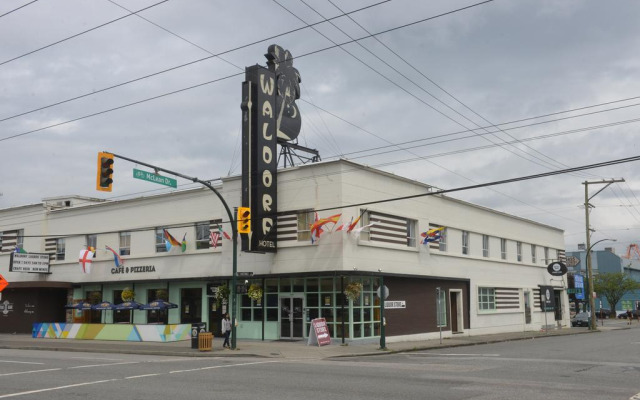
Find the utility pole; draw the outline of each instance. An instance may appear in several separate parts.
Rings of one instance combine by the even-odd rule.
[[[614,179],[595,181],[587,181],[583,182],[585,189],[585,204],[584,202],[585,210],[586,232],[586,259],[588,279],[589,294],[589,302],[591,314],[590,317],[589,330],[597,330],[597,325],[595,311],[595,302],[593,288],[593,276],[590,253],[591,249],[590,240],[591,232],[589,220],[589,215],[590,207],[596,208],[589,203],[590,200],[609,186],[614,183],[619,182],[626,182],[623,178],[619,179]],[[588,189],[590,184],[605,184],[605,186],[589,198]]]

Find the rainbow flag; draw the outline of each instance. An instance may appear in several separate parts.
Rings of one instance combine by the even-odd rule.
[[[120,256],[115,250],[110,247],[105,245],[105,248],[109,251],[113,253],[114,257],[114,263],[116,267],[119,267],[124,265],[124,262]]]

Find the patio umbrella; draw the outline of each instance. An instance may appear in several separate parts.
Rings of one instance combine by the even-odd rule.
[[[80,303],[64,305],[66,306],[63,307],[67,309],[84,310],[91,310],[92,308],[92,304],[88,302],[78,302]]]
[[[179,308],[176,304],[161,300],[158,299],[151,302],[147,304],[142,305],[140,308],[144,310],[163,310],[175,308]]]
[[[92,306],[91,308],[94,310],[102,310],[100,311],[109,310],[114,310],[116,306],[110,302],[106,301],[104,301],[102,302]]]
[[[118,310],[132,310],[139,309],[144,305],[135,301],[128,301],[115,305],[115,309]]]

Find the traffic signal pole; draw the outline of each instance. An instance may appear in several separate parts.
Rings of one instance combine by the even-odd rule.
[[[236,338],[237,296],[236,292],[237,282],[237,255],[238,235],[237,224],[234,223],[235,219],[226,201],[216,189],[208,182],[173,171],[166,169],[140,161],[112,153],[102,152],[117,158],[125,160],[151,168],[157,171],[161,171],[165,173],[189,180],[195,183],[200,183],[215,193],[222,203],[227,213],[232,229],[233,254],[232,259],[232,282],[230,294],[231,300],[231,321],[232,325],[231,348],[236,350]]]

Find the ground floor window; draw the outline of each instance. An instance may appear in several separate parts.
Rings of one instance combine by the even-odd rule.
[[[496,309],[495,298],[495,288],[488,288],[478,287],[478,306],[479,310],[484,311],[491,311]]]
[[[147,310],[147,323],[162,324],[168,324],[168,310]],[[147,298],[149,303],[155,300],[163,300],[168,301],[168,293],[167,289],[163,288],[158,288],[154,289],[147,289]]]

